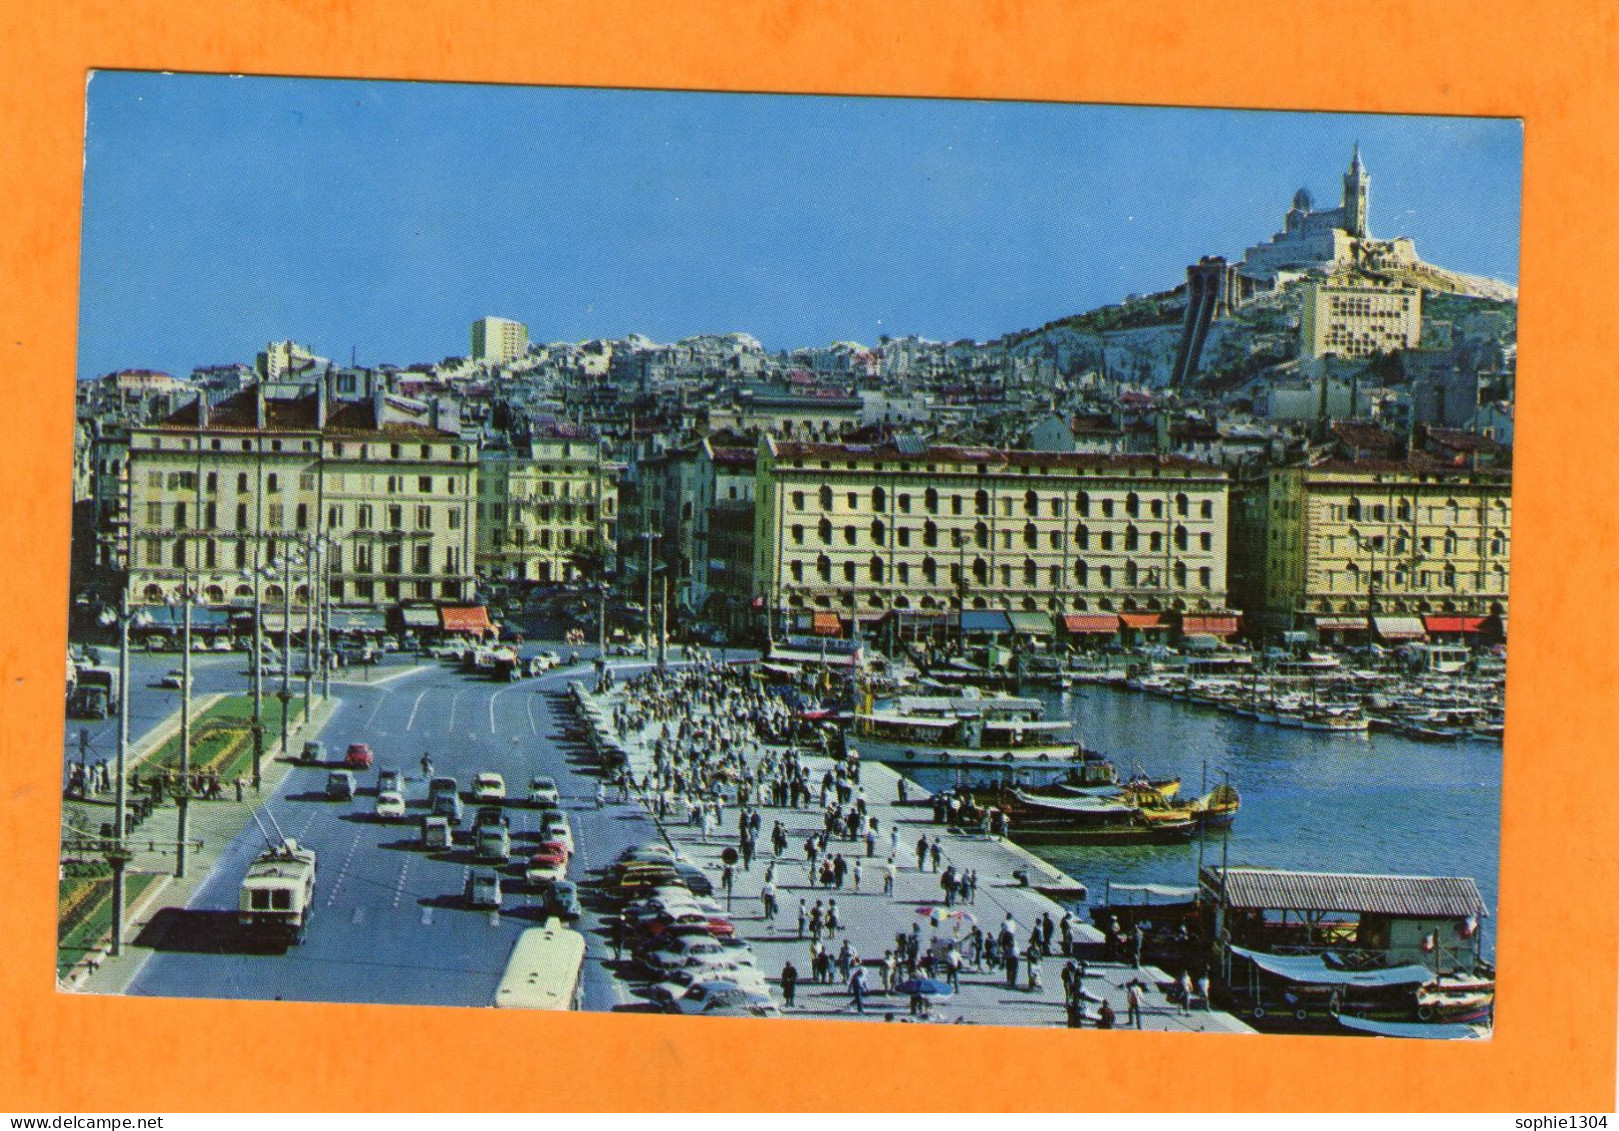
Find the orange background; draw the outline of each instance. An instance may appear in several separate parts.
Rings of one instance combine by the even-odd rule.
[[[1619,323],[1611,304],[1616,247],[1616,6],[1602,2],[1496,4],[1096,2],[622,3],[615,5],[468,0],[99,4],[10,0],[0,21],[0,363],[5,401],[0,510],[0,1110],[146,1111],[611,1108],[1111,1108],[1612,1110],[1614,1099],[1616,969],[1613,774],[1616,521],[1610,460],[1619,447],[1612,402]],[[1519,421],[1501,904],[1492,923],[1502,972],[1495,1039],[1487,1044],[868,1026],[817,1022],[691,1022],[647,1016],[526,1016],[485,1011],[56,996],[53,990],[53,920],[85,74],[92,67],[746,90],[866,93],[1521,116],[1526,120]]]

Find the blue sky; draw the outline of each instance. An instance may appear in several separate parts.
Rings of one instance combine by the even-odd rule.
[[[646,92],[99,72],[90,82],[78,370],[80,378],[136,366],[185,375],[194,365],[250,360],[267,340],[291,337],[341,361],[410,363],[466,353],[470,322],[487,313],[525,320],[533,340],[578,340],[639,332],[661,341],[703,332],[750,331],[770,349],[891,335],[987,338],[1176,283],[1201,254],[1235,255],[1275,231],[1295,189],[1307,185],[1321,207],[1336,204],[1352,143],[1358,140],[1372,175],[1371,231],[1412,236],[1429,262],[1516,282],[1523,131],[1517,121],[1040,104]]]

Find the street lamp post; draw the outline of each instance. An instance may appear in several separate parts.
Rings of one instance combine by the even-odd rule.
[[[326,551],[323,557],[322,592],[321,666],[322,672],[322,701],[329,701],[332,663],[331,642],[331,614],[332,610],[331,577],[334,557],[338,551],[339,541],[335,536],[328,535],[325,541]]]
[[[290,757],[289,716],[290,690],[291,622],[291,584],[294,553],[289,549],[282,554],[283,622],[282,661],[281,685],[278,696],[281,704],[280,721],[280,742],[282,758]]]
[[[305,559],[306,579],[305,655],[306,663],[305,683],[302,716],[305,728],[309,725],[315,678],[315,601],[318,582],[317,575],[317,563],[322,555],[322,539],[312,537],[307,546]]]
[[[191,682],[192,608],[195,597],[191,586],[189,568],[182,569],[182,580],[178,598],[182,611],[181,714],[179,785],[175,795],[177,808],[176,863],[175,877],[184,879],[186,873],[187,855],[187,838],[191,792]]]
[[[102,623],[109,624],[116,620],[119,626],[119,681],[117,691],[118,726],[115,759],[115,816],[113,839],[103,847],[103,852],[112,870],[111,955],[116,956],[122,953],[126,895],[125,870],[131,854],[126,845],[127,829],[127,757],[129,741],[129,706],[128,691],[130,674],[129,633],[131,622],[144,615],[131,611],[127,579],[120,595],[120,609],[115,613],[109,611],[102,616]]]
[[[253,706],[252,722],[253,750],[252,783],[256,794],[261,789],[264,746],[263,696],[264,690],[262,670],[264,651],[262,583],[275,575],[271,569],[262,566],[242,573],[243,579],[251,579],[253,586],[253,637],[251,666]]]
[[[598,595],[598,657],[604,661],[606,656],[605,639],[605,603],[608,587],[606,581],[598,581],[596,586]]]

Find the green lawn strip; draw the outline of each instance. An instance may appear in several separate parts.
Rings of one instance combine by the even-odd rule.
[[[236,695],[219,701],[192,721],[191,769],[199,773],[216,773],[227,786],[236,776],[250,772],[252,756],[252,696]],[[179,771],[180,737],[176,734],[146,760],[144,768]],[[266,749],[272,747],[281,723],[280,700],[267,695],[263,706],[263,720],[266,732]],[[295,696],[288,701],[288,718],[296,719],[301,711],[302,697]]]
[[[59,974],[66,971],[110,934],[112,884],[110,875],[91,877],[71,877],[59,883],[59,913],[65,901],[82,890],[86,893],[67,918],[76,921],[63,933],[59,932],[58,963]],[[125,889],[126,908],[133,905],[158,876],[146,873],[126,873]]]

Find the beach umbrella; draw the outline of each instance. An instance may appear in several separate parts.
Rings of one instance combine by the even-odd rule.
[[[923,977],[905,979],[896,987],[897,993],[919,995],[926,997],[944,997],[951,996],[954,992],[948,984],[937,980]]]

